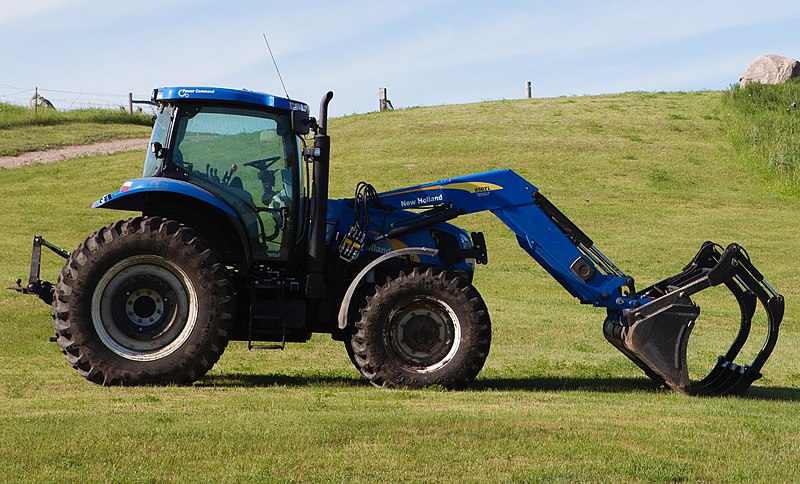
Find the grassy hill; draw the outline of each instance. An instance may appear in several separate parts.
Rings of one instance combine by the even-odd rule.
[[[248,352],[244,344],[232,343],[210,374],[192,387],[99,388],[78,377],[48,337],[53,334],[47,307],[30,297],[0,292],[0,325],[5,332],[0,351],[0,480],[165,480],[456,481],[542,480],[641,481],[789,481],[800,473],[800,422],[796,417],[800,388],[800,334],[796,304],[800,289],[795,250],[800,232],[798,198],[773,185],[776,179],[742,158],[729,142],[724,93],[646,93],[491,102],[357,115],[332,120],[332,196],[350,196],[359,179],[383,190],[507,166],[529,179],[596,241],[597,246],[642,287],[681,270],[704,240],[744,245],[763,274],[788,299],[781,339],[759,382],[742,398],[688,398],[658,389],[601,336],[602,310],[580,305],[518,248],[513,234],[489,213],[455,220],[466,229],[486,232],[490,264],[479,268],[475,283],[489,306],[495,334],[486,367],[468,392],[378,390],[366,385],[351,365],[341,344],[322,336],[280,352]],[[142,153],[126,153],[0,171],[4,210],[0,212],[0,279],[10,282],[28,272],[31,235],[43,233],[53,243],[71,249],[93,231],[125,214],[89,209],[91,202],[141,171]],[[732,297],[719,290],[697,295],[702,313],[689,345],[692,378],[701,378],[738,330],[738,311]],[[746,355],[756,352],[764,322],[760,314]],[[43,276],[54,278],[61,265],[54,255],[42,267]]]
[[[53,110],[41,109],[36,114],[32,109],[0,102],[0,156],[16,156],[24,152],[117,139],[148,137],[152,126],[152,117],[142,114],[129,115],[125,112],[100,109],[90,109],[61,112]]]

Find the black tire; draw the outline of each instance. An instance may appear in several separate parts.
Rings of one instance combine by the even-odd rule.
[[[449,389],[463,389],[479,374],[488,355],[491,341],[491,327],[487,309],[478,291],[464,279],[444,270],[429,268],[422,273],[416,268],[411,271],[389,279],[375,289],[375,293],[367,298],[350,343],[353,351],[352,359],[357,368],[376,386],[399,388],[420,388],[430,386],[439,386]]]
[[[88,237],[71,255],[61,272],[55,291],[53,306],[54,325],[58,342],[67,359],[80,374],[92,382],[103,385],[183,384],[198,380],[216,363],[226,346],[233,322],[234,302],[232,283],[228,269],[218,261],[214,253],[195,231],[175,221],[156,217],[136,217],[106,226]]]
[[[350,360],[353,365],[366,379],[371,381],[374,374],[369,372],[362,366],[362,362],[356,354],[353,348],[353,336],[349,337],[346,337],[344,341],[346,352]]]

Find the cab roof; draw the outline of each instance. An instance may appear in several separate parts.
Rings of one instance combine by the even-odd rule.
[[[305,103],[270,94],[242,89],[234,89],[214,87],[194,86],[159,87],[153,91],[152,98],[153,102],[185,101],[190,100],[219,101],[227,101],[288,110],[300,110],[308,112],[308,107]]]

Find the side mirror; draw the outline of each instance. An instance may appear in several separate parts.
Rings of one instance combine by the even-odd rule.
[[[307,112],[300,110],[293,110],[292,113],[292,129],[295,134],[300,135],[305,135],[309,134],[310,130],[310,120],[309,115]]]
[[[160,142],[156,141],[151,144],[151,151],[157,159],[164,159],[166,154],[163,146]]]

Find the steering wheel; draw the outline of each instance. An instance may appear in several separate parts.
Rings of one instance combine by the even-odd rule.
[[[251,161],[244,163],[243,162],[243,166],[248,166],[253,167],[261,171],[265,171],[276,162],[282,158],[279,156],[275,156],[267,158]]]
[[[281,159],[280,155],[268,158],[250,161],[242,164],[245,166],[253,167],[259,170],[259,178],[265,185],[265,190],[267,185],[272,185],[274,182],[274,173],[267,171],[271,166]],[[275,225],[275,231],[271,234],[262,234],[263,241],[271,241],[276,239],[284,228],[284,216],[282,209],[278,209],[266,207],[254,207],[257,212],[265,212],[269,213]]]

